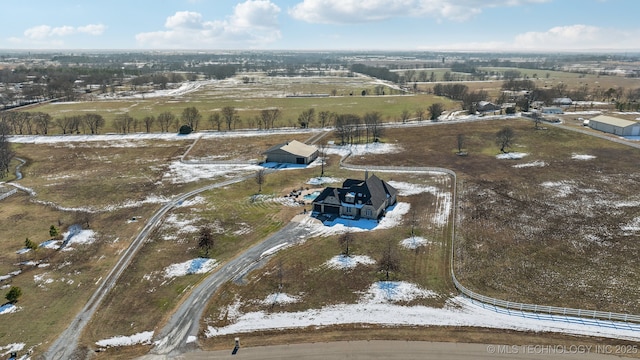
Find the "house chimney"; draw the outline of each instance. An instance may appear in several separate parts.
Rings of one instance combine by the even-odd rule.
[[[365,170],[365,180],[364,178],[365,182],[368,178],[368,170]]]

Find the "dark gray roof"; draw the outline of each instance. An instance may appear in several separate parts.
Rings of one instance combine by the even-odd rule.
[[[328,196],[337,196],[341,201],[345,201],[345,196],[350,193],[353,193],[355,198],[355,203],[369,204],[378,209],[385,201],[389,197],[395,196],[397,194],[397,190],[387,183],[378,178],[375,174],[365,180],[355,179],[348,179],[343,182],[342,188],[336,188],[328,187],[313,201],[317,203],[323,202]]]

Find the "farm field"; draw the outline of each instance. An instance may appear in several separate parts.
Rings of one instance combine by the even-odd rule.
[[[355,153],[348,161],[354,165],[439,166],[458,172],[457,235],[455,241],[455,269],[459,280],[471,290],[506,300],[639,314],[637,265],[634,259],[640,222],[634,209],[640,204],[637,169],[633,166],[640,150],[552,126],[536,131],[530,121],[514,118],[505,120],[399,125],[387,128],[380,142],[393,150]],[[45,144],[15,143],[16,154],[27,161],[19,185],[32,193],[31,197],[24,192],[1,201],[0,275],[16,273],[3,281],[22,287],[24,294],[15,312],[0,315],[17,326],[0,332],[0,345],[20,342],[40,354],[79,309],[149,217],[172,197],[211,183],[257,171],[257,166],[245,164],[223,166],[206,163],[214,161],[254,161],[270,146],[292,139],[303,141],[314,134],[310,131],[252,133],[256,136],[227,137],[217,132],[196,133],[186,137],[138,139],[119,137],[111,141],[70,141]],[[348,269],[328,265],[340,252],[337,233],[310,234],[303,244],[283,250],[240,282],[230,283],[213,297],[202,321],[202,329],[229,327],[244,312],[284,313],[359,302],[364,294],[377,296],[372,286],[384,279],[374,263],[390,243],[399,254],[403,266],[390,278],[403,286],[414,285],[421,296],[398,300],[402,305],[444,308],[455,295],[448,273],[450,222],[442,222],[443,198],[453,187],[448,177],[379,172],[380,177],[406,189],[400,200],[406,207],[390,228],[356,233],[353,251],[363,263]],[[321,173],[318,166],[269,174],[258,197],[258,185],[251,180],[203,193],[173,209],[154,233],[93,318],[82,339],[83,349],[94,349],[96,341],[111,337],[158,330],[170,313],[204,276],[298,216],[305,209],[285,197],[291,190],[324,187],[308,182]],[[379,109],[392,121],[403,110],[445,100],[425,95],[412,96],[303,98],[245,98],[249,105],[223,98],[202,89],[175,104],[162,99],[100,101],[90,110],[108,113],[137,109],[154,112],[194,105],[209,113],[228,103],[252,114],[266,106],[283,106],[283,120],[311,106],[359,113]],[[63,252],[41,247],[36,252],[17,254],[27,238],[44,244],[51,224],[65,233],[78,223],[91,239]],[[494,134],[506,125],[515,129],[514,159],[499,159]],[[210,259],[205,261],[196,241],[201,226],[211,225],[218,237]],[[326,173],[334,184],[348,177],[362,177],[363,173],[339,168],[340,151],[329,155]],[[45,111],[81,112],[86,103],[46,105],[37,109]],[[410,248],[403,244],[410,236],[414,216],[421,246]],[[464,134],[466,157],[457,156],[457,134]],[[202,337],[204,348],[220,347],[219,339]],[[270,295],[283,293],[296,301],[275,301]],[[300,92],[324,91],[328,88],[297,87]],[[185,160],[204,164],[185,164],[179,160],[189,150]],[[330,132],[322,141],[340,140]],[[147,346],[133,351],[143,353]]]
[[[196,107],[203,116],[197,130],[217,130],[217,125],[208,122],[209,116],[227,106],[234,107],[238,112],[240,122],[232,124],[232,129],[254,128],[258,126],[255,119],[263,109],[274,108],[281,108],[281,113],[274,127],[296,127],[298,117],[303,111],[313,108],[318,112],[325,111],[363,115],[367,112],[378,111],[384,121],[399,121],[402,110],[407,110],[413,115],[416,109],[421,108],[426,110],[430,104],[437,102],[443,103],[446,109],[456,108],[456,104],[449,99],[423,94],[405,94],[392,85],[367,77],[274,78],[259,75],[254,82],[245,84],[236,78],[219,81],[205,81],[192,92],[185,94],[178,92],[176,96],[164,97],[143,96],[107,97],[88,102],[53,103],[30,108],[29,111],[41,111],[49,114],[54,118],[92,113],[98,113],[104,117],[106,124],[100,132],[105,133],[117,131],[113,119],[119,114],[127,114],[139,120],[136,131],[143,131],[142,118],[149,115],[156,116],[163,112],[171,112],[179,118],[185,107]],[[387,96],[374,96],[376,86],[385,88]],[[329,94],[331,90],[336,90],[336,96],[322,97],[306,97],[304,95]],[[52,127],[51,133],[62,133],[58,127]],[[369,91],[370,95],[362,96],[361,91]],[[153,128],[157,132],[161,128],[156,124]],[[221,130],[228,130],[227,125],[223,124]],[[315,127],[320,126],[317,121],[310,126]],[[286,97],[291,95],[301,95],[301,97]],[[171,131],[178,131],[172,124]]]

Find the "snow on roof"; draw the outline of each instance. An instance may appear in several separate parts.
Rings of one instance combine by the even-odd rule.
[[[271,148],[264,152],[265,154],[270,152],[282,150],[291,154],[299,156],[308,157],[314,154],[318,149],[314,146],[305,144],[301,142],[296,140],[291,141],[277,145]]]

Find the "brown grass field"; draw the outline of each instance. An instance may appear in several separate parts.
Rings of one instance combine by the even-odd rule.
[[[349,159],[354,164],[446,167],[458,172],[458,228],[455,246],[456,274],[464,285],[477,292],[508,300],[638,314],[640,310],[636,256],[638,252],[637,216],[638,192],[637,149],[554,127],[536,131],[530,121],[515,119],[386,129],[382,142],[399,144],[401,153],[362,156]],[[16,154],[28,161],[20,184],[37,192],[33,199],[22,192],[0,202],[0,275],[21,269],[22,273],[0,283],[20,286],[23,290],[18,312],[2,315],[2,321],[13,325],[0,330],[0,345],[22,341],[40,355],[80,308],[144,223],[162,205],[150,197],[168,198],[221,179],[217,176],[196,182],[173,183],[165,175],[193,142],[148,140],[133,146],[92,142],[48,145],[15,144]],[[318,168],[270,174],[263,189],[264,198],[256,203],[249,200],[257,191],[257,184],[251,181],[201,194],[200,203],[175,209],[162,227],[154,234],[99,310],[81,341],[89,349],[99,339],[157,329],[190,288],[203,277],[197,275],[168,279],[162,277],[164,267],[200,256],[194,228],[211,223],[221,232],[212,257],[222,263],[281,227],[302,209],[283,205],[278,198],[320,173]],[[305,293],[305,302],[279,307],[272,311],[288,311],[356,300],[354,295],[380,276],[373,267],[360,267],[348,274],[328,269],[317,271],[322,263],[340,251],[335,237],[309,239],[302,245],[282,251],[262,269],[249,275],[245,284],[229,284],[213,298],[202,323],[223,325],[222,311],[238,296],[247,299],[262,299],[273,290],[276,269],[282,265],[287,293]],[[417,252],[402,250],[403,267],[395,276],[438,292],[440,297],[423,301],[425,305],[440,306],[453,290],[449,281],[447,240],[450,228],[438,228],[424,221],[418,231],[435,243]],[[344,332],[363,339],[401,334],[408,339],[474,340],[496,343],[505,333],[473,329],[363,329],[356,327],[297,332],[296,340],[334,339]],[[200,139],[187,159],[254,159],[267,147],[289,139],[305,140],[306,135],[246,137],[222,140]],[[48,240],[48,228],[53,223],[65,231],[70,225],[88,220],[98,240],[65,253],[40,249],[34,254],[16,256],[26,237],[38,243]],[[388,116],[441,100],[426,96],[367,97],[339,98],[356,102],[354,109],[336,101],[318,105],[319,112],[326,107],[358,112],[384,108]],[[353,252],[377,258],[387,241],[399,242],[409,232],[406,222],[397,229],[358,235]],[[508,150],[529,154],[521,160],[496,160],[495,132],[507,125],[516,131],[515,145]],[[210,111],[227,103],[223,101],[176,104],[155,99],[135,102],[159,111],[203,104],[201,111]],[[433,212],[433,197],[427,194],[404,198],[424,217]],[[279,99],[276,106],[294,106],[287,118],[322,99]],[[253,344],[288,341],[286,335],[277,332],[247,336]],[[431,184],[434,179],[412,175],[379,174],[384,179]],[[338,157],[331,157],[327,175],[342,178],[362,175],[337,168]],[[145,347],[107,351],[106,358],[128,358]],[[83,111],[83,104],[42,106],[43,111]],[[91,111],[115,112],[101,106],[129,108],[132,104],[92,102]],[[203,340],[206,348],[223,348],[229,338]],[[457,156],[457,134],[464,134],[466,157]],[[19,266],[19,261],[38,259],[47,267]],[[273,102],[262,99],[250,106],[255,110]],[[596,156],[589,160],[573,160],[572,154]],[[248,304],[243,311],[260,310],[260,305]],[[537,161],[545,166],[512,167]],[[515,343],[528,335],[512,334]],[[188,222],[190,231],[182,231],[181,222]],[[142,220],[129,223],[133,215]]]

